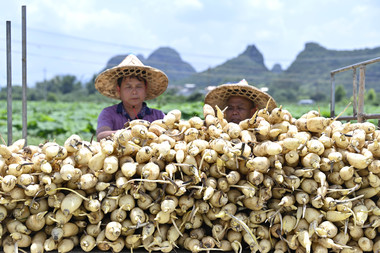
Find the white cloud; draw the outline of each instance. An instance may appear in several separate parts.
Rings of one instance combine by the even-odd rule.
[[[202,9],[203,7],[203,5],[201,1],[197,0],[178,0],[174,1],[170,0],[168,1],[174,6],[179,9],[184,9],[184,10],[189,8],[198,9]],[[160,4],[159,1],[158,4]]]
[[[277,0],[247,0],[246,3],[251,6],[255,8],[259,8],[262,10],[269,10],[274,11],[282,9],[284,5],[283,1]]]
[[[133,25],[133,19],[132,19],[126,15],[121,14],[116,12],[112,12],[107,9],[103,9],[96,12],[91,12],[75,11],[67,12],[67,14],[60,16],[63,20],[62,26],[62,30],[68,33],[72,32],[83,31],[89,29],[93,30],[93,28],[98,28],[117,27],[121,24],[129,24]]]
[[[209,66],[214,66],[236,56],[244,51],[247,45],[255,44],[264,56],[267,66],[271,67],[273,63],[280,63],[286,68],[303,48],[306,42],[313,41],[329,49],[353,49],[380,46],[380,31],[377,26],[380,22],[380,2],[375,0],[306,0],[179,0],[113,0],[109,1],[99,0],[18,0],[6,1],[0,0],[0,43],[0,58],[5,59],[5,20],[12,20],[12,27],[16,28],[12,34],[16,40],[20,40],[21,4],[27,5],[27,24],[30,29],[28,32],[29,78],[37,79],[41,77],[44,68],[53,75],[56,71],[71,73],[80,76],[95,72],[102,68],[107,60],[112,56],[131,52],[147,56],[154,50],[162,46],[170,46],[179,52],[181,56],[199,71]],[[5,74],[3,70],[0,74],[0,85],[4,82]],[[17,44],[13,50],[20,51]]]
[[[106,5],[98,5],[99,1],[85,0],[78,1],[76,0],[54,1],[46,0],[34,0],[30,6],[28,6],[28,11],[30,11],[30,16],[34,24],[41,26],[45,23],[45,26],[52,26],[59,31],[70,33],[76,33],[79,31],[85,31],[88,29],[99,27],[99,28],[111,25],[115,25],[122,22],[126,22],[131,23],[133,20],[119,9],[112,10],[107,8]]]

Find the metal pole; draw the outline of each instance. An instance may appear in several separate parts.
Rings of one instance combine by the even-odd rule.
[[[26,49],[26,6],[22,6],[22,138],[25,139],[25,145],[27,145],[27,67],[26,63],[27,58]]]
[[[12,143],[12,82],[11,61],[11,23],[10,21],[6,21],[6,40],[7,50],[6,48],[7,56],[7,123],[8,137],[7,142],[9,147]]]
[[[364,122],[364,101],[365,83],[365,65],[364,65],[360,67],[359,84],[358,109],[358,122],[360,123]]]

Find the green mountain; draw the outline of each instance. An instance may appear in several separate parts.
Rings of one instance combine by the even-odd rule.
[[[183,79],[197,72],[195,70],[189,63],[183,61],[180,56],[178,52],[168,47],[162,47],[155,50],[146,60],[141,54],[136,56],[141,60],[144,65],[151,66],[159,69],[163,71],[168,77],[170,81],[175,81]],[[118,65],[127,55],[118,55],[113,57],[108,61],[106,66],[104,70]]]
[[[272,95],[277,101],[296,101],[301,98],[311,98],[317,100],[327,100],[330,98],[331,88],[330,72],[337,69],[375,58],[380,57],[380,47],[372,49],[350,50],[341,51],[339,50],[329,50],[315,43],[306,43],[304,50],[299,53],[294,61],[287,70],[283,70],[279,64],[275,64],[272,70],[268,70],[263,63],[263,56],[255,46],[251,45],[240,55],[218,66],[199,73],[194,74],[182,80],[175,82],[178,85],[186,83],[193,83],[197,85],[197,88],[202,90],[207,86],[219,85],[228,82],[236,82],[244,78],[252,85],[259,87],[269,87],[268,93]],[[366,90],[373,89],[378,93],[380,92],[380,63],[376,63],[366,67]],[[353,75],[352,71],[346,71],[335,75],[335,86],[343,85],[348,96],[352,96],[353,86]],[[359,68],[356,73],[359,77]]]
[[[196,73],[182,80],[172,82],[176,85],[179,85],[189,83],[193,83],[197,85],[197,88],[204,88],[208,86],[216,86],[224,83],[233,82],[237,82],[244,78],[250,83],[255,83],[255,84],[264,82],[271,74],[271,73],[264,64],[264,57],[254,45],[250,45],[243,53],[232,59],[214,68],[209,68],[208,70],[198,73]]]
[[[302,95],[306,97],[317,96],[325,96],[329,97],[331,92],[331,77],[330,72],[341,68],[379,57],[380,55],[380,47],[372,49],[348,50],[329,50],[315,43],[307,43],[304,50],[299,53],[293,63],[282,73],[272,80],[270,87],[274,88],[276,92],[282,93],[285,88],[296,90]],[[377,92],[380,92],[380,63],[374,63],[366,67],[365,85],[366,90],[373,89]],[[344,85],[347,95],[351,96],[353,89],[353,70],[347,70],[347,71],[335,74],[335,86]],[[359,69],[357,69],[357,79],[359,76]]]
[[[257,87],[265,87],[269,88],[268,93],[272,95],[277,101],[296,101],[302,98],[311,98],[317,100],[327,100],[330,98],[331,88],[330,72],[337,69],[375,58],[380,57],[380,46],[372,49],[348,50],[330,50],[323,47],[316,43],[311,42],[305,44],[305,48],[299,53],[293,63],[284,71],[279,64],[275,64],[270,71],[264,64],[264,57],[255,45],[249,45],[244,52],[220,65],[198,73],[194,69],[190,64],[183,61],[178,53],[173,49],[166,47],[162,47],[153,52],[146,60],[143,56],[138,56],[144,64],[158,68],[164,71],[169,76],[169,87],[182,89],[187,84],[195,84],[194,92],[206,92],[206,87],[211,86],[216,86],[224,83],[233,82],[237,82],[244,78],[248,83]],[[366,90],[373,89],[378,93],[380,92],[380,63],[376,63],[366,67],[366,76],[365,78]],[[343,85],[348,96],[352,95],[353,87],[352,70],[336,74],[335,79],[336,86]],[[120,55],[112,58],[108,63],[106,68],[113,67],[122,61],[126,55]],[[359,77],[359,68],[356,73]]]

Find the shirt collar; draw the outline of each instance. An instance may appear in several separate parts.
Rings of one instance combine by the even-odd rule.
[[[139,119],[142,119],[146,116],[144,115],[148,115],[152,114],[152,112],[150,108],[149,108],[145,102],[143,102],[142,105],[142,107],[140,111],[137,115],[138,120]],[[117,113],[124,115],[129,121],[133,120],[130,116],[126,111],[124,108],[123,104],[122,102],[118,104],[117,109]]]

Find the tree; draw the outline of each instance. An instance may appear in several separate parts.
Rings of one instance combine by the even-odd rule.
[[[335,91],[335,101],[338,102],[342,101],[346,96],[346,91],[343,85],[338,85]]]
[[[376,97],[377,97],[376,93],[374,89],[371,89],[367,92],[365,100],[372,104],[374,104],[376,101]]]
[[[326,94],[321,92],[316,92],[316,93],[310,96],[310,98],[316,101],[324,101],[326,98]]]
[[[77,81],[76,77],[72,75],[65,75],[61,76],[57,75],[52,78],[53,79],[42,81],[44,82],[37,82],[36,84],[36,88],[40,90],[42,93],[46,94],[50,92],[55,93],[60,93],[65,94],[77,91],[81,89],[82,89],[82,85],[80,81]]]
[[[45,94],[37,89],[35,88],[31,88],[29,89],[28,87],[28,92],[27,94],[28,100],[33,101],[43,100],[45,98]]]
[[[194,92],[194,93],[187,97],[186,100],[187,101],[192,102],[199,101],[203,101],[204,99],[204,95],[202,93],[198,92]]]
[[[48,86],[49,86],[47,81],[46,80],[42,82],[37,82],[36,84],[36,88],[35,86],[36,90],[38,90],[42,95],[43,93],[43,99],[44,97],[46,101],[46,98],[48,90]]]
[[[92,79],[85,84],[85,89],[87,90],[88,94],[92,94],[96,93],[97,89],[96,91],[95,84],[95,80],[97,76],[98,75],[93,75]]]
[[[81,89],[81,83],[78,81],[77,81],[75,76],[71,75],[66,75],[64,76],[56,76],[53,80],[54,83],[58,86],[61,93],[64,94],[70,93],[74,91],[79,91],[77,90]]]
[[[47,101],[54,102],[58,101],[57,95],[55,93],[49,92],[51,93],[48,93],[47,97]]]

